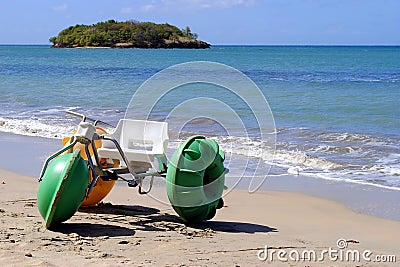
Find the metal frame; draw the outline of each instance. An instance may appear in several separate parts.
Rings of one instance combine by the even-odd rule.
[[[139,186],[138,189],[139,194],[146,194],[150,192],[152,188],[154,179],[155,176],[164,177],[165,173],[155,172],[151,172],[137,173],[130,164],[121,147],[117,140],[95,133],[91,140],[83,136],[72,136],[70,140],[70,144],[52,155],[46,160],[38,180],[41,181],[50,161],[65,152],[72,149],[77,143],[85,144],[85,152],[87,156],[88,167],[94,179],[88,184],[88,187],[86,198],[87,198],[96,184],[99,178],[102,178],[115,180],[120,179],[128,183],[128,186],[133,187]],[[125,168],[103,168],[98,155],[96,146],[94,142],[96,140],[105,140],[113,142],[126,166]],[[88,120],[92,122],[95,127],[99,122],[100,123],[110,127],[115,127],[102,121],[89,118],[82,114],[69,110],[65,113],[82,118],[82,122],[86,122]],[[143,180],[147,177],[151,177],[150,184],[148,190],[143,190]],[[126,179],[118,175],[121,174],[128,174],[129,172],[132,176],[132,179]],[[89,145],[92,147],[95,165],[90,155]]]

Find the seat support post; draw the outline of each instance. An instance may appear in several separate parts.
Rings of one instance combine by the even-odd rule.
[[[118,142],[114,139],[103,136],[100,136],[100,138],[105,140],[112,141],[116,147],[123,160],[132,176],[136,179],[135,180],[139,179],[138,175],[136,173],[131,166],[123,151]]]

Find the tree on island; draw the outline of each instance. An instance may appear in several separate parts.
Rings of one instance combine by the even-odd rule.
[[[196,39],[198,38],[198,34],[196,33],[192,33],[190,28],[191,27],[187,26],[185,28],[181,30],[184,36],[189,38]]]
[[[131,20],[124,22],[118,22],[114,20],[109,20],[104,22],[100,22],[92,25],[79,25],[71,26],[63,30],[56,37],[52,37],[48,40],[53,43],[53,47],[61,48],[84,47],[105,47],[128,48],[134,47],[141,48],[209,48],[210,44],[196,39],[199,36],[195,33],[192,33],[189,25],[182,30],[174,26],[167,23],[162,24],[158,24],[150,22],[142,22]]]

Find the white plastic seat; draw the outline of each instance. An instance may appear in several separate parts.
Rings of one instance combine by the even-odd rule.
[[[138,163],[147,163],[151,164],[151,167],[157,171],[163,171],[166,164],[166,159],[165,152],[167,149],[169,139],[168,138],[168,124],[165,122],[160,122],[140,120],[121,119],[116,127],[114,132],[105,136],[117,140],[123,151],[126,157],[132,166],[138,166]],[[97,150],[100,158],[119,159],[121,166],[125,166],[123,160],[113,142],[105,140],[103,140],[102,147]]]

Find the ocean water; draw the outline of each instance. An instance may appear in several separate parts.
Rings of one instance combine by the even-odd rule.
[[[140,85],[159,71],[176,64],[192,61],[210,61],[226,64],[244,73],[257,85],[268,102],[275,120],[276,132],[276,149],[273,160],[260,149],[265,145],[257,134],[257,127],[251,109],[223,90],[214,90],[212,97],[225,101],[241,118],[250,134],[247,138],[224,131],[223,126],[207,118],[192,121],[181,136],[197,133],[209,135],[217,139],[223,149],[230,153],[249,156],[248,173],[253,168],[252,163],[265,162],[265,173],[272,164],[270,175],[288,174],[361,183],[400,190],[400,47],[376,47],[372,46],[352,47],[306,46],[215,46],[206,50],[166,49],[52,49],[47,46],[16,46],[2,45],[0,51],[0,131],[52,138],[60,138],[71,133],[78,120],[65,114],[66,110],[71,109],[115,125],[124,115],[132,96]],[[152,118],[160,121],[182,99],[210,96],[208,92],[199,88],[183,90],[160,103]],[[230,119],[230,114],[221,112],[218,116]]]

